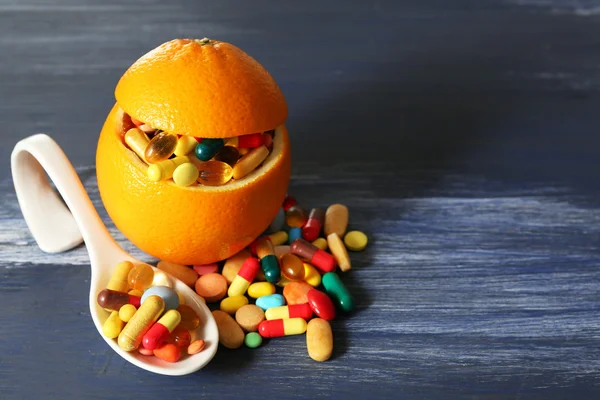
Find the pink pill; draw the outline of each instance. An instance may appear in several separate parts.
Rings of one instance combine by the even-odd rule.
[[[216,263],[211,264],[199,265],[194,265],[193,268],[198,274],[200,276],[205,275],[211,273],[215,273],[219,272],[219,267],[217,263]]]
[[[141,345],[138,349],[139,353],[143,355],[148,356],[153,355],[153,350],[151,350],[147,349],[142,346]]]

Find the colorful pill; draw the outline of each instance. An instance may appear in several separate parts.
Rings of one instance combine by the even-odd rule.
[[[143,132],[148,133],[153,133],[157,130],[150,125],[146,123],[142,123],[141,125],[138,125],[138,128],[142,130]]]
[[[322,276],[322,283],[327,293],[334,303],[341,309],[346,312],[351,312],[355,307],[354,299],[353,298],[339,277],[335,272],[328,272]]]
[[[126,323],[127,322],[131,319],[137,310],[137,309],[134,305],[130,304],[124,304],[119,310],[119,317],[122,321]]]
[[[173,180],[175,184],[179,186],[186,187],[194,184],[199,177],[199,171],[197,167],[191,162],[187,162],[177,166],[173,173]]]
[[[338,266],[340,267],[341,271],[345,272],[351,269],[351,261],[345,246],[342,240],[338,234],[334,232],[327,236],[328,246],[335,259]]]
[[[142,304],[151,296],[155,295],[161,297],[165,304],[164,306],[165,310],[171,310],[179,308],[179,297],[176,291],[170,287],[162,286],[152,286],[144,292],[141,298],[141,302]]]
[[[267,158],[269,154],[269,150],[263,145],[260,146],[251,150],[238,161],[233,168],[233,175],[234,179],[240,179],[246,176],[253,171]]]
[[[261,297],[256,300],[256,306],[257,306],[264,310],[285,305],[285,299],[283,295],[279,294],[273,294]]]
[[[195,330],[200,324],[200,319],[198,315],[194,309],[187,305],[180,304],[180,305],[177,309],[181,315],[181,319],[180,326],[185,329],[190,330]]]
[[[171,343],[175,345],[180,348],[187,348],[191,343],[191,336],[190,332],[186,329],[181,327],[181,322],[171,333],[166,340],[167,343]]]
[[[129,288],[135,290],[139,290],[143,292],[145,290],[152,285],[154,278],[154,271],[152,267],[146,264],[142,263],[135,266],[131,270],[128,275]]]
[[[240,155],[239,150],[235,147],[229,145],[225,145],[214,157],[214,160],[223,162],[227,164],[232,167],[236,164],[239,159]]]
[[[362,251],[367,246],[368,240],[367,235],[360,231],[352,231],[347,233],[344,237],[344,242],[348,250],[355,251]]]
[[[154,273],[154,278],[152,284],[152,286],[162,286],[173,287],[173,284],[170,277],[163,271],[161,270],[155,270]]]
[[[301,318],[308,321],[313,315],[313,311],[311,307],[307,302],[303,304],[299,304],[283,306],[276,307],[270,308],[265,311],[266,320],[284,319],[297,318]]]
[[[282,274],[287,278],[292,281],[300,281],[304,280],[305,273],[304,264],[300,258],[293,254],[285,254],[280,258],[281,270]]]
[[[310,243],[301,238],[294,241],[290,246],[291,253],[300,257],[308,262],[315,267],[324,272],[330,272],[334,270],[336,266],[335,258],[330,254],[316,247]]]
[[[310,357],[314,360],[320,362],[326,361],[331,357],[333,349],[333,335],[331,327],[328,321],[320,318],[313,318],[307,325],[306,336],[307,350]]]
[[[110,315],[106,320],[103,325],[102,330],[104,336],[108,338],[114,339],[119,335],[123,328],[125,324],[119,317],[119,311],[112,311]]]
[[[142,304],[138,310],[125,326],[118,337],[118,344],[121,349],[125,351],[132,351],[137,349],[140,345],[143,337],[162,313],[164,309],[164,301],[158,296],[149,296]]]
[[[186,156],[194,151],[198,143],[196,139],[191,136],[183,135],[178,138],[176,148],[175,146],[174,154],[177,156]]]
[[[289,210],[288,209],[295,205],[296,205],[296,199],[292,196],[287,194],[283,201],[282,206],[282,207],[285,212]]]
[[[279,260],[277,256],[273,254],[274,255],[268,255],[262,258],[260,262],[262,270],[264,274],[267,281],[273,284],[277,283],[281,277],[281,273]]]
[[[306,240],[311,242],[316,240],[319,236],[320,233],[323,226],[325,213],[322,209],[318,208],[313,208],[310,212],[306,223],[302,229],[302,237]]]
[[[250,297],[255,299],[273,294],[276,292],[276,288],[272,283],[266,282],[257,282],[251,284],[248,288],[248,294]]]
[[[336,317],[335,307],[332,301],[328,295],[316,289],[312,289],[307,293],[308,303],[313,312],[319,317],[325,320],[332,320]]]
[[[246,296],[240,295],[239,296],[227,297],[221,301],[220,306],[220,310],[232,315],[236,313],[238,309],[239,309],[243,306],[248,304],[248,300]]]
[[[302,229],[298,227],[292,227],[294,228],[290,228],[288,232],[288,243],[290,244],[294,242],[297,239],[302,237]]]
[[[147,175],[150,181],[156,182],[171,179],[177,167],[185,163],[189,163],[189,158],[185,156],[180,157],[176,157],[172,159],[169,159],[158,162],[149,166],[147,171]]]
[[[224,140],[219,138],[215,139],[211,138],[206,138],[197,144],[195,151],[196,156],[199,160],[203,161],[207,161],[213,158],[224,146]]]
[[[285,223],[285,214],[284,209],[280,208],[276,216],[272,222],[269,227],[269,232],[277,232],[283,229],[284,229]]]
[[[264,321],[259,325],[258,330],[259,333],[262,337],[267,338],[281,337],[286,336],[303,334],[307,328],[307,322],[301,318],[292,318],[290,319],[286,319],[268,320]]]
[[[318,287],[321,283],[321,276],[317,269],[315,268],[311,265],[307,263],[304,263],[305,273],[305,279],[304,277],[305,282],[309,284],[314,287]]]
[[[107,310],[114,311],[118,311],[122,306],[126,304],[130,304],[136,307],[136,308],[140,306],[141,300],[139,296],[131,295],[124,292],[120,292],[108,289],[104,289],[99,293],[97,297],[97,304]]]
[[[327,239],[321,237],[313,241],[312,244],[316,247],[324,251],[328,249]]]
[[[306,223],[308,219],[307,213],[305,209],[298,205],[294,205],[289,208],[286,212],[286,222],[289,227],[294,228],[302,228]]]
[[[148,137],[143,131],[138,128],[133,128],[128,130],[125,134],[124,138],[125,142],[131,150],[135,152],[142,161],[146,162],[145,157],[145,151],[150,141]]]
[[[193,288],[198,278],[198,274],[191,268],[187,266],[180,264],[173,263],[165,261],[160,261],[157,265],[158,269],[165,272],[170,275],[171,275],[183,282]]]
[[[233,296],[244,295],[249,286],[253,281],[260,266],[259,260],[253,257],[248,257],[244,262],[240,269],[233,280],[228,290],[228,296],[233,297]]]
[[[154,164],[168,159],[173,155],[177,145],[178,139],[176,135],[171,134],[164,132],[158,134],[151,140],[146,148],[144,157],[147,162]]]
[[[259,347],[262,343],[262,336],[256,332],[251,332],[247,333],[244,340],[244,344],[249,348],[255,348]]]
[[[142,343],[145,348],[153,350],[160,346],[168,338],[170,334],[179,324],[181,320],[181,314],[176,310],[173,309],[166,312],[148,331],[143,337]]]
[[[207,186],[221,186],[229,182],[233,176],[233,170],[231,166],[225,162],[214,160],[209,160],[211,161],[201,162],[196,165],[199,171],[198,182]]]
[[[199,265],[195,265],[193,266],[193,270],[200,276],[205,275],[211,273],[217,273],[219,270],[219,266],[216,262],[211,264]]]
[[[238,136],[239,137],[234,137],[228,140],[227,145],[236,147],[241,149],[244,148],[256,148],[262,145],[264,142],[262,135],[262,133],[253,133],[255,134],[250,134]]]
[[[278,246],[282,245],[288,241],[288,233],[284,231],[279,231],[268,235],[268,237],[273,245],[274,246]]]
[[[127,292],[129,288],[128,275],[131,270],[134,266],[130,261],[125,261],[117,264],[109,282],[106,287],[107,289],[116,291],[121,292]]]
[[[329,206],[325,213],[324,232],[326,236],[330,235],[332,233],[337,233],[341,237],[343,237],[346,231],[348,223],[349,217],[349,213],[348,209],[345,205],[339,204],[334,204]]]

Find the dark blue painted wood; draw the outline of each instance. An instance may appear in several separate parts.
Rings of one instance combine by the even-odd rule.
[[[538,0],[433,1],[255,2],[136,1],[6,0],[0,3],[0,116],[2,122],[0,236],[0,399],[163,398],[406,398],[597,398],[599,394],[600,222],[600,112],[600,1]],[[97,134],[114,99],[112,91],[121,73],[139,56],[164,41],[184,36],[220,38],[240,46],[266,66],[279,82],[290,104],[288,126],[293,136],[294,174],[290,190],[307,207],[345,202],[351,209],[351,226],[368,232],[372,242],[366,252],[352,254],[354,269],[343,277],[358,300],[357,313],[334,322],[335,348],[333,360],[318,364],[308,358],[303,337],[271,340],[258,350],[220,350],[214,360],[196,375],[174,378],[152,375],[125,363],[108,348],[95,331],[88,310],[89,265],[84,247],[60,255],[47,255],[37,249],[22,220],[11,185],[8,157],[16,141],[40,130],[53,135],[76,166],[94,202],[117,240],[136,256],[153,262],[124,240],[107,219],[97,193],[93,164]]]

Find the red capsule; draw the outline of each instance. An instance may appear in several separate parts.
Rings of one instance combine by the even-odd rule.
[[[330,272],[334,270],[336,266],[335,258],[330,254],[320,249],[300,237],[294,241],[290,246],[291,253],[294,254],[307,261],[315,267],[323,272]]]
[[[289,195],[285,195],[287,196],[285,197],[282,205],[283,210],[286,211],[293,206],[296,205],[296,200],[293,196]]]
[[[238,136],[238,148],[256,148],[261,146],[264,142],[263,138],[262,133],[255,133],[246,135]]]
[[[314,241],[318,238],[320,233],[323,226],[325,214],[324,210],[317,208],[313,208],[310,212],[308,219],[306,223],[302,229],[302,237],[306,240],[310,242]]]
[[[319,317],[325,320],[333,320],[336,315],[335,307],[332,301],[327,294],[315,289],[312,289],[307,292],[308,303],[313,312]]]

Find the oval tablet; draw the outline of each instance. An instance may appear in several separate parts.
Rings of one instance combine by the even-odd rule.
[[[214,310],[212,313],[218,328],[219,334],[219,341],[225,348],[234,349],[241,347],[243,345],[245,336],[243,330],[229,314],[219,310]]]
[[[227,281],[221,274],[215,273],[208,273],[210,274],[203,275],[198,278],[195,284],[195,290],[197,294],[204,298],[206,302],[217,302],[224,298],[227,292]]]
[[[333,204],[326,209],[325,217],[324,232],[326,236],[330,235],[332,233],[337,233],[341,238],[345,233],[347,228],[349,217],[349,212],[347,207],[341,204]]]
[[[333,348],[333,336],[330,324],[326,320],[319,318],[314,318],[308,322],[306,333],[306,339],[308,354],[314,360],[320,362],[328,360],[331,356]]]
[[[311,285],[305,282],[290,282],[284,287],[283,291],[283,295],[288,305],[301,304],[308,303],[307,293],[314,288]]]
[[[237,310],[248,303],[248,298],[242,295],[237,296],[228,297],[222,300],[220,304],[220,309],[225,312],[231,315],[235,314]]]

